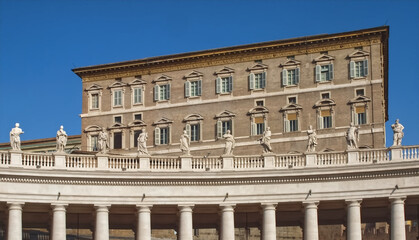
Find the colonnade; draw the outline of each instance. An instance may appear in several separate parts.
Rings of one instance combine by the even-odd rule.
[[[391,207],[391,240],[401,240],[406,239],[405,226],[405,216],[404,203],[405,197],[395,197],[389,199]],[[362,239],[361,224],[361,199],[346,200],[347,212],[347,240],[357,240]],[[304,240],[319,240],[318,227],[318,201],[307,201],[303,202],[304,212]],[[19,202],[8,202],[8,217],[7,240],[22,240],[22,210],[25,203]],[[262,211],[262,223],[261,232],[262,240],[276,240],[276,203],[261,203]],[[152,205],[136,205],[136,240],[151,240],[151,213]],[[233,240],[235,233],[234,218],[235,204],[223,204],[219,206],[220,208],[220,240]],[[193,211],[194,205],[178,205],[179,221],[178,232],[180,240],[193,240]],[[65,239],[66,233],[66,204],[52,204],[52,228],[51,234],[52,240],[60,240]],[[95,227],[93,235],[95,240],[102,240],[109,239],[109,211],[110,205],[95,205]]]

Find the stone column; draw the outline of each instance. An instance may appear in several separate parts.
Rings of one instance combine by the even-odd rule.
[[[52,204],[53,217],[52,232],[52,240],[59,240],[66,239],[66,209],[67,205],[65,204]]]
[[[94,240],[109,240],[109,207],[111,206],[105,205],[99,205],[95,206],[96,211],[95,232],[94,236]]]
[[[186,240],[193,240],[193,222],[192,213],[193,205],[180,205],[178,206],[179,210],[179,238],[177,239]]]
[[[404,203],[405,197],[396,197],[394,198],[390,198],[391,206],[391,240],[406,240],[405,223],[405,216]]]
[[[268,204],[262,204],[263,212],[263,219],[262,236],[262,240],[276,240],[276,204],[270,203]]]
[[[305,213],[304,226],[304,240],[317,240],[319,239],[318,230],[318,217],[317,208],[318,202],[303,202],[304,209]]]
[[[347,229],[346,233],[347,237],[347,240],[358,240],[362,239],[361,224],[361,216],[360,203],[363,201],[359,199],[355,199],[357,200],[348,200],[346,201],[347,207]]]
[[[24,203],[18,203],[12,202],[14,203],[8,203],[9,215],[8,220],[8,224],[7,239],[10,240],[22,240],[22,208]]]
[[[220,205],[221,211],[221,225],[220,240],[234,240],[235,236],[234,219],[234,205]]]
[[[151,240],[151,210],[152,206],[150,205],[137,205],[137,219],[136,236],[136,240]]]

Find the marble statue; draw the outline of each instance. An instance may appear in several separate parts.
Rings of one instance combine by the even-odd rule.
[[[347,132],[346,134],[347,144],[347,148],[350,149],[356,149],[358,148],[357,143],[358,140],[359,142],[359,128],[357,127],[352,123],[351,123],[350,127]]]
[[[190,137],[188,135],[186,130],[184,130],[182,136],[181,134],[180,143],[180,147],[183,154],[190,155]]]
[[[65,131],[63,130],[63,126],[61,125],[59,130],[57,131],[56,138],[56,151],[59,152],[64,152],[67,142],[67,135]]]
[[[404,127],[403,125],[399,123],[399,119],[396,119],[395,123],[391,125],[391,126],[393,130],[393,146],[401,146],[401,142],[404,135],[403,131]]]
[[[272,153],[272,148],[270,144],[271,136],[272,135],[270,129],[270,127],[267,127],[266,131],[264,132],[262,137],[259,139],[261,146],[262,144],[263,149],[263,153]]]
[[[224,155],[231,155],[233,154],[233,150],[235,146],[235,141],[233,135],[232,136],[230,130],[227,130],[226,134],[223,135],[223,139],[224,138],[226,142],[225,143],[225,148]]]
[[[138,153],[141,155],[149,155],[146,144],[148,137],[148,135],[144,128],[142,131],[140,135],[138,136],[137,141],[138,149]]]
[[[99,133],[98,140],[98,151],[101,153],[105,154],[109,148],[108,139],[108,135],[105,131],[104,129]]]
[[[316,132],[312,127],[312,125],[310,125],[308,132],[307,130],[308,137],[307,152],[315,152],[315,148],[317,144],[317,137]]]
[[[20,134],[22,134],[24,133],[20,127],[19,129],[19,123],[16,123],[14,128],[10,131],[10,143],[13,150],[21,150],[21,147]]]

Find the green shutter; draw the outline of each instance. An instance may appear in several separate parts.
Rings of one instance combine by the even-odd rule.
[[[250,73],[249,76],[249,89],[252,90],[254,89],[255,74],[254,73]]]
[[[299,83],[300,73],[300,69],[298,66],[295,71],[295,81],[297,85]]]
[[[186,130],[188,136],[190,137],[191,135],[191,125],[190,124],[186,124],[185,130]]]
[[[188,81],[187,80],[184,84],[185,97],[187,98],[190,97],[190,82]]]
[[[316,65],[315,70],[315,76],[316,74],[315,80],[316,82],[320,82],[321,80],[321,67],[320,65]]]
[[[289,120],[285,119],[284,120],[284,132],[290,132],[290,124]]]
[[[222,78],[218,77],[216,79],[216,92],[217,94],[221,93],[221,79]]]
[[[166,97],[165,95],[166,98],[164,99],[169,100],[170,98],[170,86],[172,85],[168,84],[165,86],[167,86],[166,89]]]
[[[288,77],[287,79],[288,74],[286,69],[283,69],[282,72],[282,84],[283,86],[287,86],[288,84]]]
[[[157,127],[155,129],[155,145],[160,145],[160,129],[161,128]]]
[[[251,122],[251,134],[252,136],[257,135],[257,133],[256,124],[253,122]]]
[[[329,68],[328,66],[329,70],[329,80],[333,80],[334,74],[333,68],[333,64],[329,64]]]
[[[368,74],[368,60],[367,59],[363,61],[364,72],[363,76],[367,76]]]
[[[222,121],[218,120],[217,123],[217,138],[222,138]]]
[[[350,61],[350,78],[354,78],[355,76],[355,62],[354,61]]]
[[[198,90],[197,95],[200,96],[202,95],[202,80],[199,80],[197,84],[198,84]]]
[[[159,85],[155,85],[154,88],[154,101],[159,101],[159,94],[160,90],[159,92],[160,88],[159,90]]]
[[[262,89],[265,88],[266,84],[266,73],[265,70],[262,74],[261,87]]]
[[[228,92],[232,92],[233,90],[233,78],[231,75],[228,79],[228,84],[229,88],[228,86]]]

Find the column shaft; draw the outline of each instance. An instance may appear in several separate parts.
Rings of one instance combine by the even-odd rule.
[[[318,202],[305,202],[303,203],[305,211],[304,228],[304,240],[317,240],[319,239],[318,230],[318,217],[317,208]]]
[[[276,240],[276,214],[275,210],[276,204],[262,204],[263,212],[263,219],[262,236],[262,240]]]
[[[193,240],[193,227],[192,210],[193,206],[179,206],[179,215],[180,213],[179,220],[179,239],[184,240]]]
[[[347,235],[347,240],[358,240],[362,239],[361,224],[361,211],[360,206],[361,200],[348,200],[347,202],[346,200],[347,206],[347,229],[346,233]]]
[[[52,205],[53,213],[52,235],[52,240],[59,240],[66,239],[66,207],[67,205],[62,204],[58,204],[56,205]]]
[[[10,240],[22,240],[22,211],[23,203],[8,203],[9,212],[8,223],[7,239]]]
[[[109,206],[95,206],[96,212],[95,232],[94,236],[94,240],[109,240]]]
[[[137,221],[136,236],[136,240],[151,240],[151,206],[141,205],[142,206],[137,206]]]
[[[404,202],[405,198],[392,198],[391,200],[390,198],[391,204],[391,240],[406,240],[405,223]]]
[[[221,227],[220,240],[234,240],[235,236],[234,219],[234,206],[232,205],[224,205],[222,206],[221,207]]]

